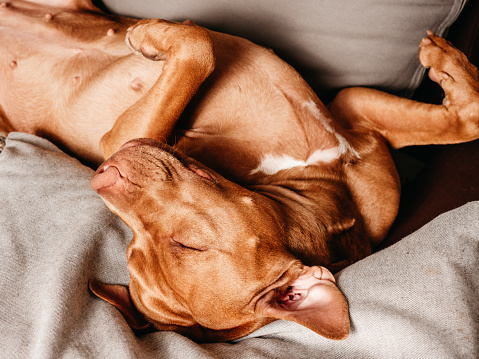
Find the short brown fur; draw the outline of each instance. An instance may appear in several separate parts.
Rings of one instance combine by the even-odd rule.
[[[9,1],[0,4],[0,127],[4,132],[22,131],[43,136],[91,166],[102,163],[91,183],[110,208],[131,227],[135,235],[127,251],[131,280],[129,289],[91,281],[91,290],[119,308],[134,328],[148,331],[152,324],[158,329],[178,331],[198,341],[229,340],[242,336],[277,318],[295,321],[331,339],[344,339],[350,331],[347,304],[330,272],[338,270],[370,254],[372,246],[384,239],[398,211],[400,186],[389,149],[418,144],[442,144],[469,141],[479,137],[479,91],[477,70],[463,55],[444,40],[430,33],[420,44],[419,58],[424,66],[430,68],[430,77],[442,86],[446,94],[443,105],[427,105],[366,88],[343,89],[327,109],[297,72],[271,52],[246,40],[207,30],[188,21],[182,24],[158,20],[137,20],[105,15],[87,0]]]

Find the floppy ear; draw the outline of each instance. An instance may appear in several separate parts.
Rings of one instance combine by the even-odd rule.
[[[148,322],[143,314],[138,311],[131,299],[128,287],[120,285],[105,284],[93,279],[89,281],[89,288],[95,295],[111,304],[120,311],[131,328],[140,331],[146,331],[154,328],[153,324]]]
[[[335,285],[335,280],[330,271],[323,267],[304,267],[303,272],[284,289],[281,290],[275,289],[267,294],[258,302],[259,306],[259,311],[262,316],[288,320],[296,322],[304,326],[329,339],[340,340],[346,339],[349,334],[350,325],[347,301],[344,296]]]

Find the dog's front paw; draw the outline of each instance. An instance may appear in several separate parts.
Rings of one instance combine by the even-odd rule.
[[[174,56],[178,56],[183,60],[190,60],[199,61],[204,68],[210,73],[214,67],[214,61],[213,43],[207,30],[189,21],[182,23],[178,23],[157,19],[146,19],[140,21],[135,25],[127,30],[126,41],[128,46],[133,52],[138,53],[149,59],[157,61],[162,60],[166,60],[170,55]]]
[[[446,40],[428,31],[428,36],[423,38],[419,46],[419,60],[424,67],[429,68],[429,77],[434,81],[441,85],[446,94],[444,104],[447,106],[463,97],[465,93],[474,93],[476,102],[479,95],[479,88],[478,83],[479,77],[477,68],[469,62],[466,56],[459,50]]]
[[[141,21],[129,28],[125,40],[127,45],[131,51],[140,54],[149,59],[155,61],[166,60],[166,53],[162,48],[158,36],[161,36],[160,31],[167,25],[167,21],[156,19],[146,19]]]

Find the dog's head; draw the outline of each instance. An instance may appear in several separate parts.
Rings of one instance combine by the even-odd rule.
[[[127,253],[130,276],[129,288],[108,285],[92,281],[92,291],[121,310],[132,327],[139,329],[148,327],[147,322],[162,330],[174,330],[199,341],[228,340],[243,336],[277,318],[295,321],[328,338],[343,339],[349,334],[349,320],[346,300],[337,288],[332,274],[323,267],[307,267],[289,253],[281,244],[282,228],[281,217],[274,201],[231,182],[195,161],[172,153],[170,147],[151,140],[135,140],[126,144],[100,167],[91,182],[92,188],[99,193],[109,208],[123,219],[133,230],[134,236]]]

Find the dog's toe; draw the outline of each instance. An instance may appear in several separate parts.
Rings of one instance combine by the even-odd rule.
[[[429,76],[432,80],[442,85],[450,80],[453,82],[466,81],[471,78],[477,82],[477,70],[474,66],[470,64],[466,56],[446,40],[428,31],[428,36],[422,39],[419,46],[419,60],[423,66],[430,69]]]

